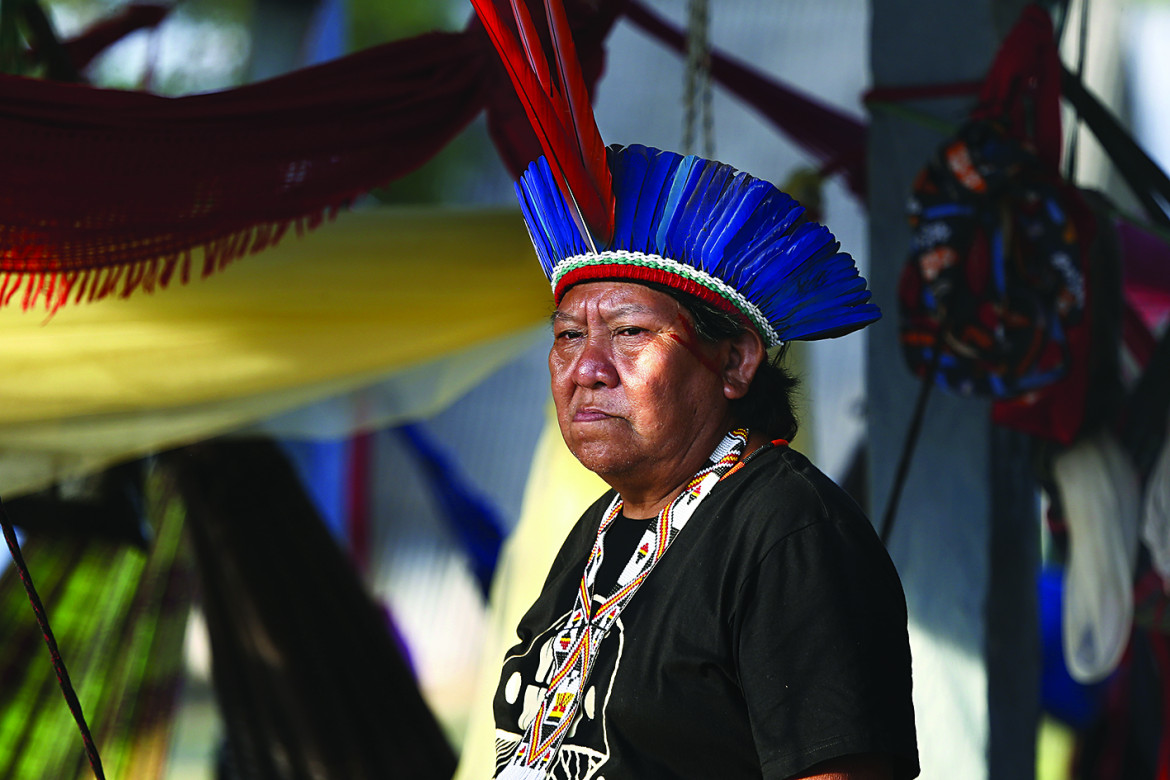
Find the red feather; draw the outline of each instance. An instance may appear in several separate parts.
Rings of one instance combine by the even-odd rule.
[[[528,63],[537,76],[542,89],[551,94],[553,89],[550,72],[544,54],[539,35],[534,25],[527,5],[524,0],[511,0],[511,5]]]
[[[552,43],[559,70],[562,88],[565,92],[578,142],[578,149],[585,168],[591,175],[599,192],[612,193],[612,179],[605,157],[605,145],[601,137],[593,115],[590,97],[587,90],[564,7],[561,0],[545,0]]]
[[[594,245],[594,237],[607,244],[612,237],[614,222],[614,195],[603,143],[594,118],[563,7],[558,0],[545,0],[561,91],[552,82],[550,69],[544,59],[543,47],[523,0],[512,0],[512,7],[524,45],[523,49],[510,28],[501,19],[493,0],[471,0],[493,44],[500,56],[566,201],[575,206],[578,227],[589,244]]]

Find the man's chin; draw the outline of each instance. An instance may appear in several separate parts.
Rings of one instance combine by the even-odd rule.
[[[609,477],[619,477],[631,470],[631,462],[628,456],[621,453],[615,452],[611,442],[605,441],[588,441],[569,444],[570,451],[584,467],[598,475],[604,480],[610,482]]]

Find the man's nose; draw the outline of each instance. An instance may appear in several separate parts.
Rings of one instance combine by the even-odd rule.
[[[591,333],[586,339],[574,367],[574,379],[582,387],[614,387],[618,381],[618,375],[612,359],[612,345],[603,334]]]

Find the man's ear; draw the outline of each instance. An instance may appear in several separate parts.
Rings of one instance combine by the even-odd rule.
[[[759,367],[767,357],[766,349],[760,336],[754,329],[745,328],[743,332],[728,340],[727,356],[723,371],[723,389],[725,397],[730,400],[744,397]]]

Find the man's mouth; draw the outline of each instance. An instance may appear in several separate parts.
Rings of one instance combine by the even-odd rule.
[[[593,407],[583,407],[575,412],[573,418],[573,422],[590,422],[603,420],[612,418],[615,416],[604,411]]]

